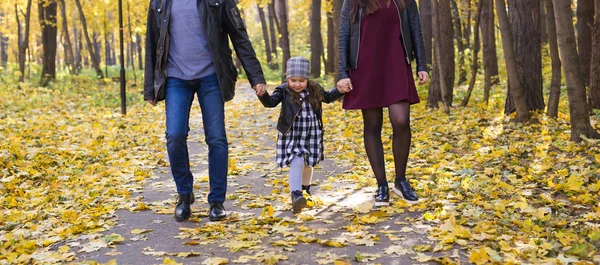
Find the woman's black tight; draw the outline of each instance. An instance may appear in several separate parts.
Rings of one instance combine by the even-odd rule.
[[[388,107],[390,119],[393,129],[393,150],[396,173],[397,180],[404,180],[411,141],[410,120],[410,104],[406,102],[398,102]],[[379,186],[387,186],[387,181],[385,174],[384,154],[381,133],[383,121],[383,112],[382,108],[375,108],[373,109],[366,109],[362,110],[364,126],[364,142],[367,155]]]

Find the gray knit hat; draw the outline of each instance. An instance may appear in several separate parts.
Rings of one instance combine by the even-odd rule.
[[[302,77],[307,79],[309,78],[310,66],[309,60],[303,57],[299,56],[300,57],[296,57],[290,58],[287,62],[287,68],[286,75],[288,78],[291,77]]]

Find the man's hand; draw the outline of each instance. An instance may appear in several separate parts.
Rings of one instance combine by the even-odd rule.
[[[156,106],[157,105],[157,101],[156,103],[153,99],[150,99],[146,100],[146,101],[153,106]]]
[[[429,76],[427,72],[425,71],[420,71],[419,73],[418,71],[419,83],[420,84],[424,84],[428,82],[429,78]]]
[[[345,93],[351,91],[353,88],[350,78],[343,78],[345,79],[340,79],[337,83],[337,88],[341,93]]]
[[[265,94],[266,90],[266,84],[264,83],[258,83],[260,84],[256,84],[253,88],[254,91],[257,96],[261,96]]]

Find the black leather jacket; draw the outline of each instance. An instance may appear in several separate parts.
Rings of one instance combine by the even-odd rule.
[[[282,105],[280,115],[278,121],[277,128],[279,132],[286,134],[292,126],[294,121],[300,110],[301,106],[298,104],[293,102],[291,98],[291,92],[288,87],[288,83],[283,83],[276,88],[272,95],[265,93],[259,98],[263,106],[270,108],[276,107],[280,102],[284,102]],[[328,103],[332,102],[344,95],[336,89],[338,88],[333,88],[326,92],[320,85],[319,88],[323,90],[323,102]],[[320,105],[315,114],[317,115],[321,129],[323,128],[322,119],[322,107]]]
[[[345,78],[349,78],[349,69],[356,69],[358,60],[360,39],[360,30],[361,16],[363,11],[360,7],[357,16],[356,23],[351,24],[350,11],[351,13],[351,1],[357,0],[344,0],[341,13],[339,44],[339,64],[337,80]],[[408,64],[416,58],[417,66],[417,71],[427,71],[424,41],[422,33],[418,8],[415,0],[405,0],[406,7],[401,11],[399,11],[402,27],[399,29],[402,37],[406,56],[404,59]],[[393,4],[400,10],[396,0],[392,0]]]
[[[229,101],[234,97],[237,72],[232,60],[232,52],[229,46],[229,37],[252,85],[265,82],[262,69],[248,37],[244,23],[240,15],[239,10],[233,0],[198,0],[197,7],[216,73],[224,102]],[[150,0],[147,22],[144,94],[144,99],[159,101],[164,100],[168,61],[169,47],[169,24],[171,12],[171,0]]]

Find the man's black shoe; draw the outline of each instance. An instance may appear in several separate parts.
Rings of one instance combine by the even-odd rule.
[[[181,222],[189,219],[191,215],[191,205],[194,201],[195,200],[193,192],[189,194],[179,194],[179,195],[174,213],[175,220]]]
[[[211,221],[217,221],[221,220],[226,217],[226,215],[224,207],[222,203],[218,202],[212,202],[211,204],[210,202],[209,219]]]

